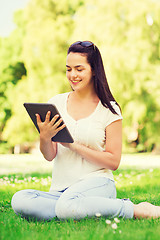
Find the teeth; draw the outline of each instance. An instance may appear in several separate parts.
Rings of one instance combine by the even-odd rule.
[[[79,80],[72,80],[73,83],[80,82]]]

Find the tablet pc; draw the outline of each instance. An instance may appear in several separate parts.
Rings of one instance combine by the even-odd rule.
[[[24,107],[25,107],[30,117],[38,131],[39,132],[40,132],[39,127],[38,127],[36,118],[35,114],[37,113],[40,115],[41,119],[41,121],[45,121],[45,118],[48,111],[52,112],[51,113],[50,119],[51,119],[57,114],[61,117],[59,112],[54,104],[46,103],[24,103]],[[62,142],[73,143],[74,140],[73,139],[67,128],[68,127],[66,127],[61,130],[53,137],[52,136],[52,141],[57,142]],[[63,122],[59,125],[61,125],[65,122]],[[58,117],[57,121],[59,119]]]

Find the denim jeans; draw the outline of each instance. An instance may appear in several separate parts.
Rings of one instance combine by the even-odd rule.
[[[39,220],[49,220],[57,216],[60,219],[67,219],[69,218],[80,219],[88,216],[89,217],[95,216],[97,213],[107,217],[114,217],[133,218],[133,203],[128,199],[116,199],[116,189],[114,181],[107,178],[101,177],[91,177],[79,181],[66,189],[62,191],[47,192],[43,192],[38,190],[29,189],[20,191],[14,194],[11,204],[13,209],[15,213],[27,218],[30,217],[36,218]]]

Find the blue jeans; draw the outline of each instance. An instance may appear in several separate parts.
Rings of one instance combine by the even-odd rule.
[[[39,220],[49,220],[57,216],[60,219],[66,219],[70,218],[79,219],[86,217],[90,217],[94,216],[98,213],[106,217],[116,217],[133,218],[133,203],[128,199],[116,199],[116,190],[115,186],[114,181],[103,177],[91,177],[79,181],[73,185],[69,187],[63,191],[45,192],[29,189],[20,191],[14,194],[11,204],[13,209],[15,213],[27,218],[30,217],[36,218]]]

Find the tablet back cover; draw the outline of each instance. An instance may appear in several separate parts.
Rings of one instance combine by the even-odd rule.
[[[45,121],[45,118],[48,111],[51,111],[51,115],[50,119],[52,119],[57,113],[61,118],[60,114],[55,106],[55,105],[47,103],[24,103],[24,107],[25,107],[29,115],[38,131],[39,133],[39,127],[38,127],[36,118],[35,114],[38,113],[40,115],[41,119],[41,121]],[[68,130],[66,126],[65,128],[58,132],[52,139],[52,141],[57,142],[64,142],[73,143],[73,139]],[[61,124],[62,125],[64,122],[61,123]]]

